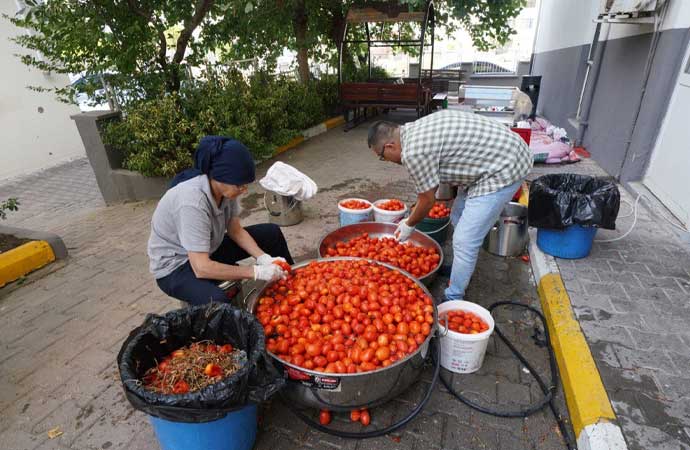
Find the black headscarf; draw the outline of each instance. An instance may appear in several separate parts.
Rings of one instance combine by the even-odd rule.
[[[235,139],[219,136],[206,136],[201,139],[194,156],[194,167],[178,173],[171,182],[170,188],[199,175],[204,174],[217,181],[225,184],[240,185],[249,184],[255,180],[255,165],[252,156],[246,147]]]

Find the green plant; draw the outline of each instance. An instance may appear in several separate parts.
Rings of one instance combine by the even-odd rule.
[[[246,79],[238,70],[223,71],[209,71],[200,79],[182,86],[179,93],[169,94],[163,97],[131,104],[125,108],[122,120],[104,126],[104,139],[107,145],[123,153],[125,167],[148,176],[170,176],[192,165],[192,157],[199,139],[205,135],[224,135],[236,138],[248,147],[257,161],[266,159],[274,154],[276,148],[287,143],[302,131],[334,115],[338,102],[337,85],[333,77],[303,83],[259,72]]]
[[[6,219],[7,211],[17,211],[20,204],[17,198],[10,198],[6,200],[1,202],[0,203],[0,219]]]
[[[386,71],[383,67],[372,65],[371,70],[371,77],[369,77],[369,73],[368,66],[365,64],[356,68],[354,64],[343,64],[343,82],[365,82],[370,79],[377,80],[393,78],[393,76]]]

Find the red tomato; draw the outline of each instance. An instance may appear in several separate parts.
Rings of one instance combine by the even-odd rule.
[[[223,369],[219,366],[215,364],[211,363],[210,363],[205,366],[204,373],[209,377],[214,377],[222,375],[223,371]]]
[[[361,411],[360,418],[360,422],[363,426],[367,426],[370,424],[371,420],[370,413],[365,409]]]
[[[327,410],[321,410],[319,416],[319,423],[322,425],[326,425],[330,424],[332,418],[331,416],[331,412]]]
[[[389,359],[390,355],[390,349],[386,346],[382,346],[377,349],[375,353],[376,358],[381,362],[385,361],[385,360]]]
[[[230,353],[234,350],[232,345],[230,344],[226,344],[222,346],[221,345],[219,352],[225,354]]]
[[[189,386],[187,382],[183,380],[178,380],[174,385],[172,390],[173,394],[183,394],[189,392]]]
[[[360,421],[361,413],[361,411],[359,410],[352,410],[350,414],[350,420],[354,422],[356,422]]]

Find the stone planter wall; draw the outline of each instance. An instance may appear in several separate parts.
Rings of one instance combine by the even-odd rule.
[[[167,189],[170,180],[162,177],[147,177],[139,173],[122,168],[122,156],[118,151],[108,148],[103,142],[100,131],[103,124],[111,120],[119,120],[121,113],[110,111],[92,111],[70,116],[75,122],[85,148],[87,156],[94,171],[100,191],[106,204],[110,205],[120,203],[160,198]]]

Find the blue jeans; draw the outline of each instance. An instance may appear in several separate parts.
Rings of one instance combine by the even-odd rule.
[[[445,295],[448,300],[460,300],[464,298],[465,291],[476,266],[479,250],[486,235],[498,219],[505,204],[510,201],[520,185],[522,180],[493,193],[467,199],[465,192],[460,189],[452,207],[451,219],[454,229],[452,246],[454,255],[451,272],[450,285],[445,291]]]

